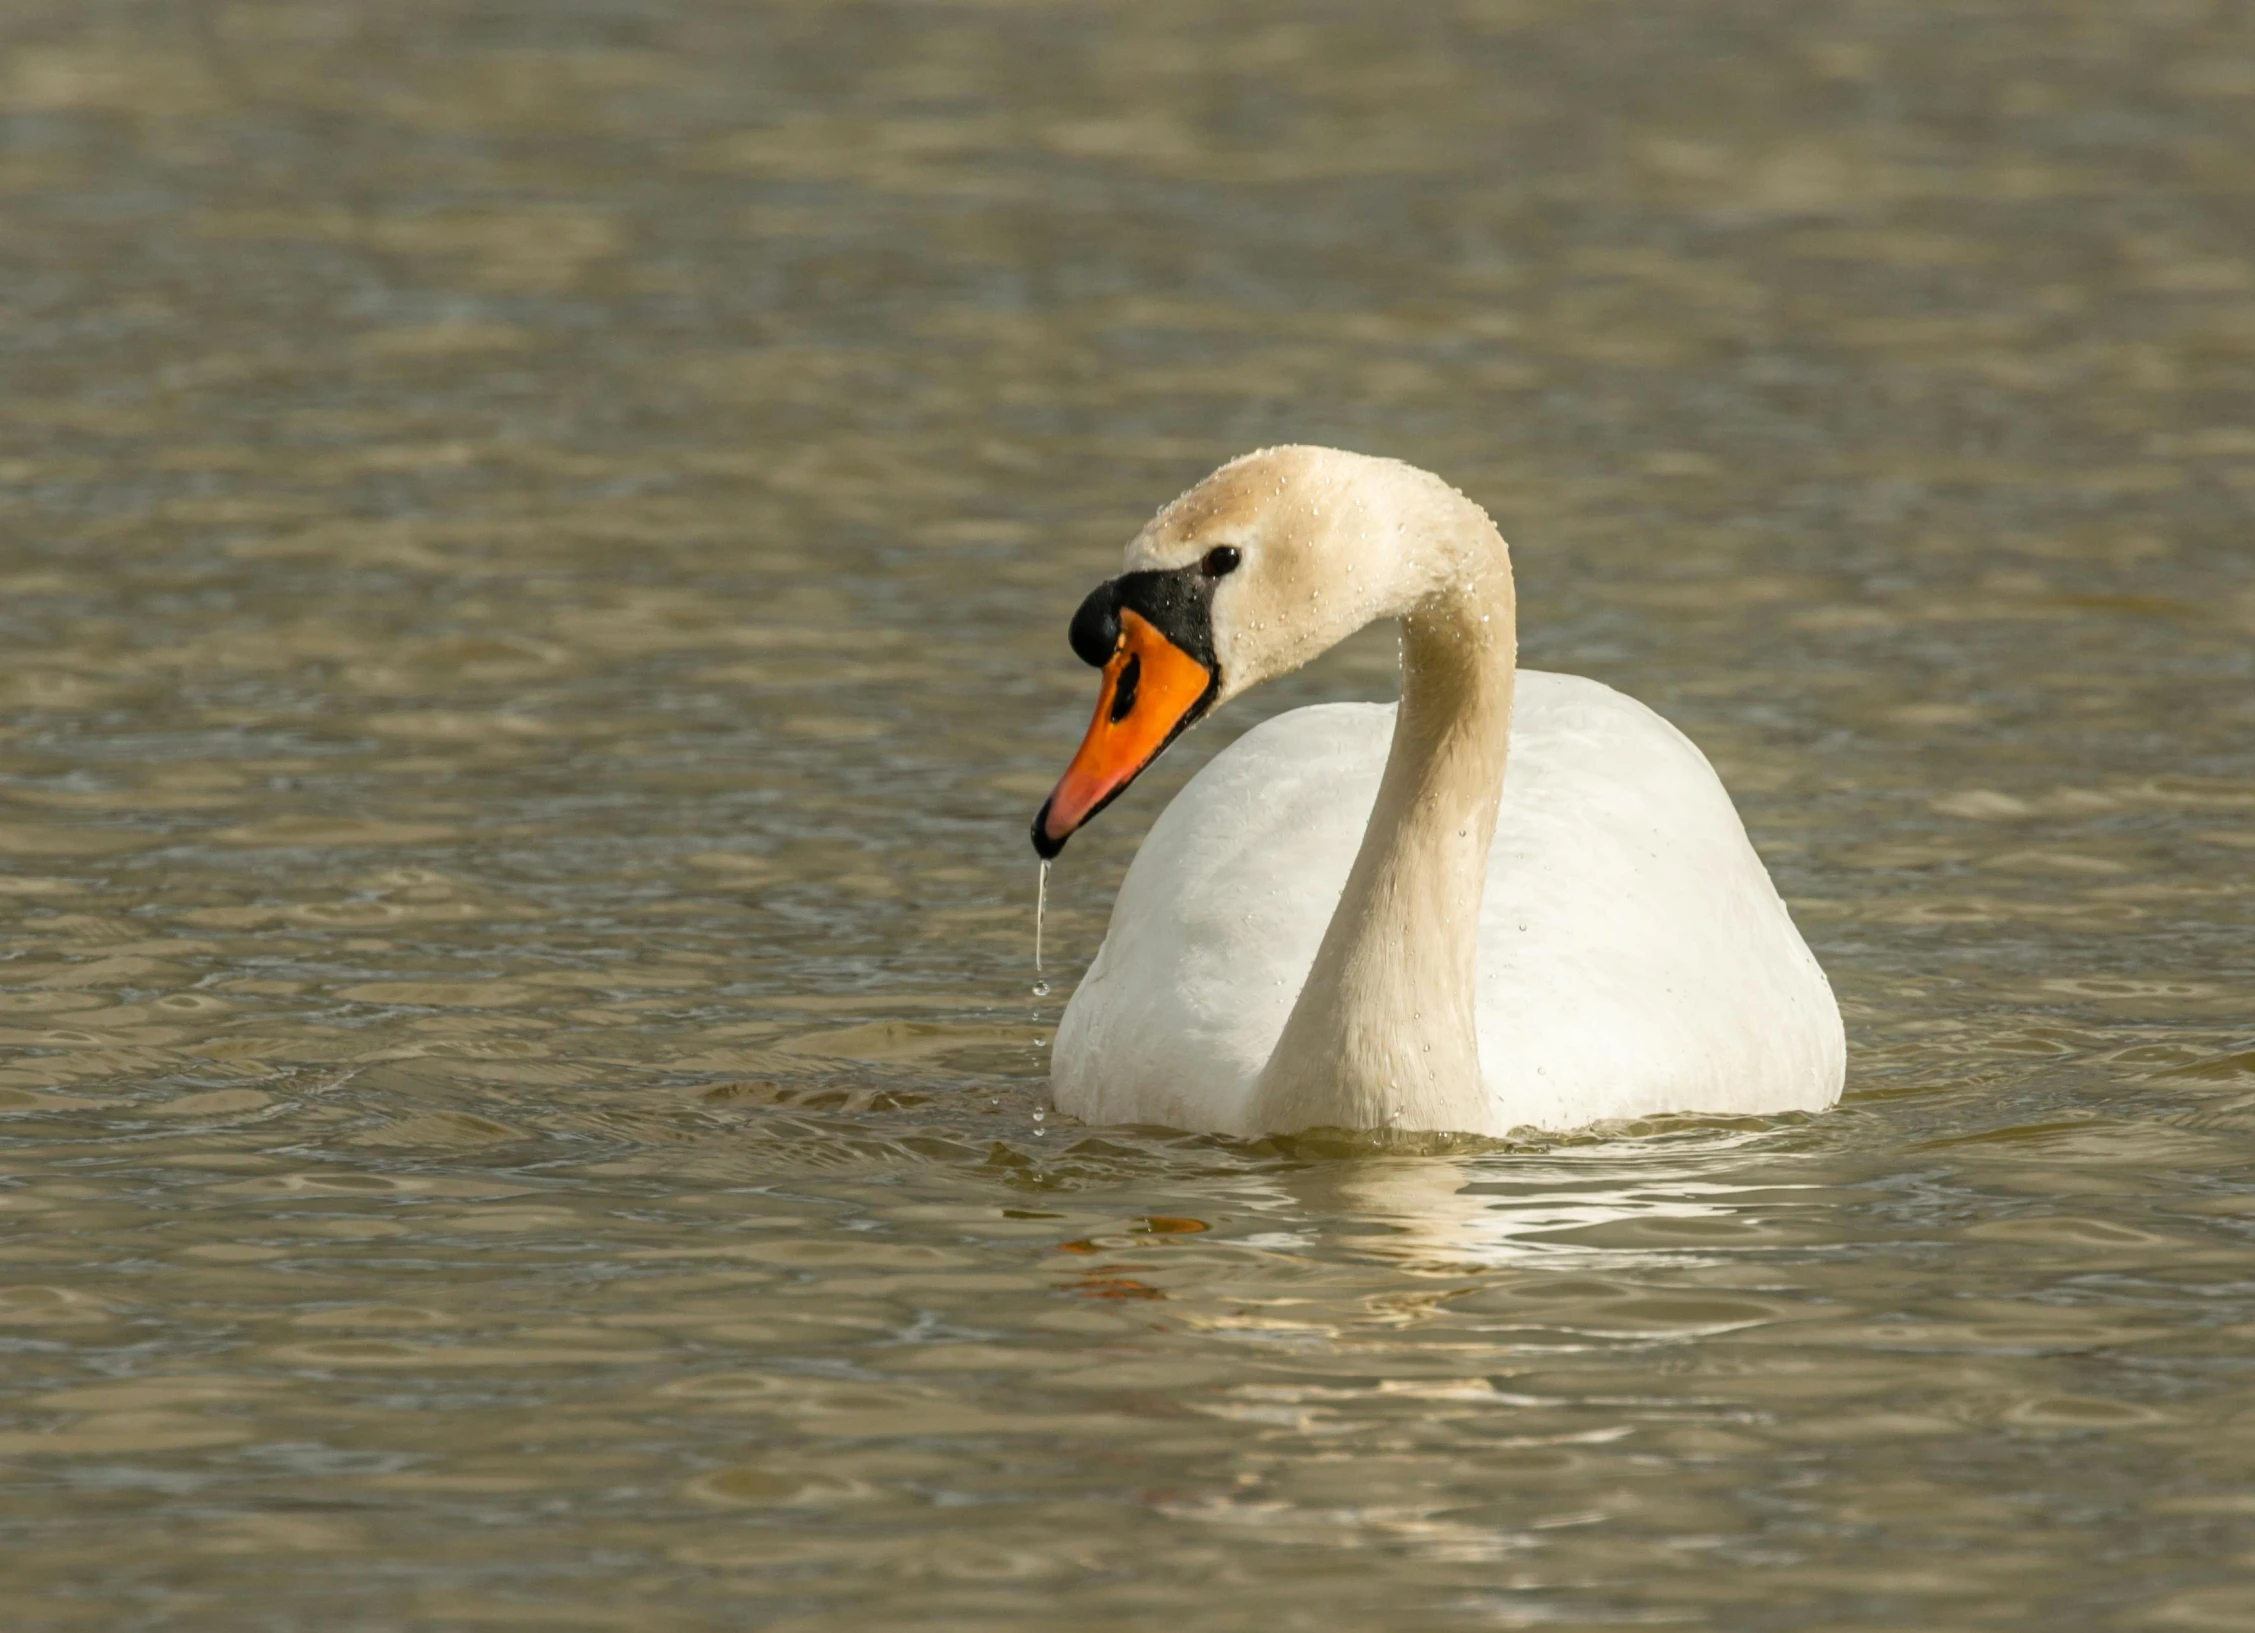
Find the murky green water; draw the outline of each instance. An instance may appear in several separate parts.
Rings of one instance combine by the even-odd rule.
[[[387,5],[20,2],[0,17],[0,1345],[0,1619],[10,1628],[2237,1628],[2255,1625],[2255,551],[2255,11],[2220,0],[1744,3],[858,5],[397,0]],[[1618,683],[1683,723],[1720,766],[1851,1016],[1850,1098],[1835,1115],[1361,1164],[1044,1119],[1043,1046],[1141,830],[1195,764],[1267,707],[1386,692],[1392,645],[1375,633],[1206,728],[1074,847],[1051,882],[1052,995],[1032,997],[1029,814],[1077,739],[1091,692],[1063,623],[1142,516],[1228,454],[1289,438],[1406,456],[1483,499],[1517,548],[1528,661]]]

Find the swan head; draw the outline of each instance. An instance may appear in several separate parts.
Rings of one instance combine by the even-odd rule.
[[[1127,788],[1173,741],[1222,702],[1305,663],[1375,619],[1407,610],[1432,589],[1422,563],[1402,547],[1404,499],[1439,480],[1395,462],[1320,448],[1282,447],[1243,456],[1216,471],[1160,511],[1127,546],[1123,573],[1092,590],[1073,617],[1069,636],[1075,653],[1103,672],[1096,711],[1079,750],[1033,822],[1033,846],[1044,859],[1056,856],[1072,834]]]

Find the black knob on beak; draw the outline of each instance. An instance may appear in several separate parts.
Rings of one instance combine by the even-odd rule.
[[[1068,639],[1074,651],[1089,666],[1101,668],[1109,661],[1117,647],[1120,636],[1118,585],[1116,581],[1108,581],[1095,589],[1085,598],[1071,621]]]

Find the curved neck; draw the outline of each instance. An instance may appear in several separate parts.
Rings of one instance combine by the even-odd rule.
[[[1309,975],[1254,1092],[1255,1125],[1280,1134],[1315,1128],[1467,1131],[1486,1123],[1475,1030],[1475,961],[1479,915],[1507,753],[1515,672],[1515,600],[1506,544],[1480,507],[1435,483],[1437,491],[1407,519],[1403,536],[1421,588],[1401,613],[1402,692],[1390,752],[1361,847]]]

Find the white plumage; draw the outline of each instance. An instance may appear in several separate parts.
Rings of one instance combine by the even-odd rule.
[[[1479,910],[1475,982],[1477,1047],[1485,1116],[1470,1133],[1553,1130],[1674,1111],[1752,1114],[1823,1110],[1841,1093],[1846,1041],[1828,981],[1791,921],[1717,776],[1695,745],[1653,711],[1602,684],[1575,676],[1519,671],[1500,809]],[[1304,984],[1366,832],[1396,719],[1391,705],[1341,704],[1295,710],[1256,727],[1204,768],[1158,818],[1123,882],[1104,944],[1068,1007],[1054,1045],[1053,1084],[1058,1108],[1089,1123],[1154,1124],[1254,1135],[1253,1091]]]

